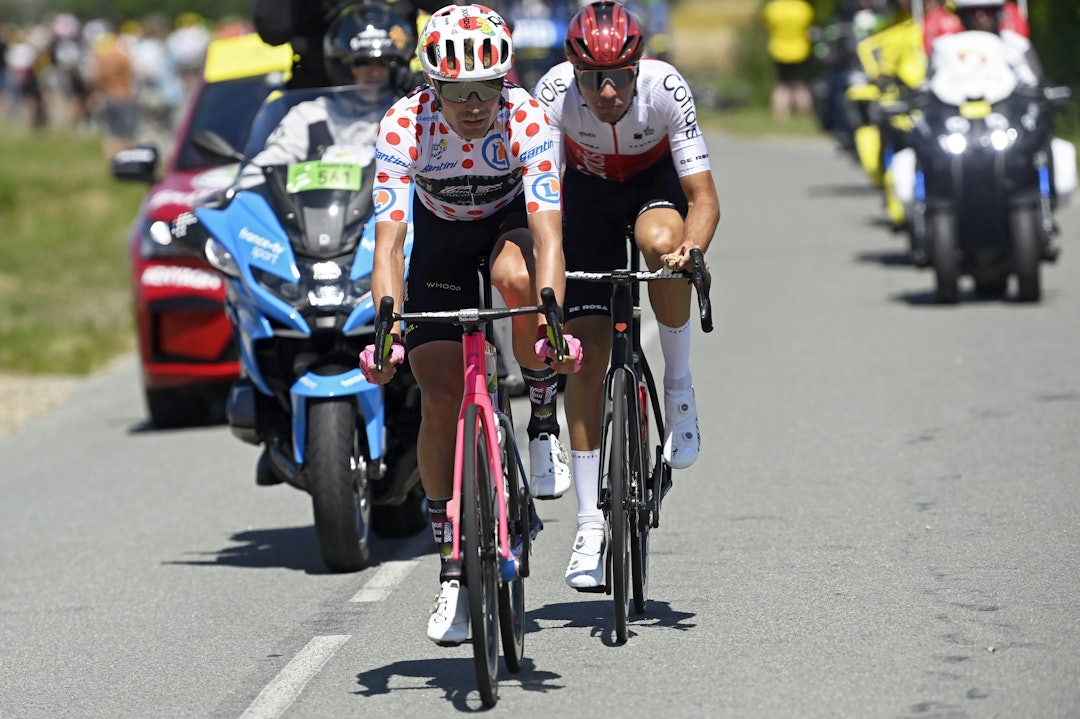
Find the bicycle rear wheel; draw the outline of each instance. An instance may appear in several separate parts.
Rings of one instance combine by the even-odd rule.
[[[508,581],[504,578],[499,587],[499,618],[504,660],[509,671],[514,674],[522,669],[525,629],[525,592],[524,579],[528,572],[528,557],[531,547],[528,499],[519,473],[513,441],[513,426],[508,398],[503,396],[500,401],[502,412],[510,419],[507,426],[502,426],[505,437],[502,458],[504,470],[503,477],[507,498],[508,530],[510,546],[517,556],[518,571],[515,577]]]
[[[630,563],[631,523],[628,516],[627,491],[629,476],[629,419],[627,411],[629,399],[625,372],[616,372],[612,381],[610,412],[611,417],[608,474],[609,504],[608,509],[611,534],[610,562],[612,570],[610,580],[614,604],[614,620],[616,640],[621,643],[628,639],[627,622],[630,598]]]
[[[479,693],[483,704],[491,708],[498,702],[498,674],[497,591],[499,572],[497,560],[492,490],[484,423],[479,406],[474,404],[467,407],[464,416],[464,443],[461,523],[460,534],[469,604],[474,663]]]

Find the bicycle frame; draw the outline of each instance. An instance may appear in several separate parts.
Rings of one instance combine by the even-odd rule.
[[[461,506],[463,474],[465,411],[472,404],[478,405],[482,414],[487,448],[489,471],[495,479],[495,496],[497,500],[498,547],[501,573],[504,581],[511,581],[518,576],[517,559],[509,546],[508,527],[508,516],[501,455],[498,439],[498,418],[489,393],[486,376],[486,353],[487,339],[478,322],[463,324],[462,351],[464,367],[464,392],[458,419],[452,496],[447,505],[447,516],[453,527],[452,560],[461,561]]]

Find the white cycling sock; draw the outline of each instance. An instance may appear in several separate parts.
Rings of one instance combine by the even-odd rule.
[[[586,524],[599,524],[602,528],[604,520],[602,511],[597,507],[598,497],[598,479],[600,468],[600,449],[585,451],[571,451],[572,470],[576,495],[578,502],[578,528],[581,529]]]
[[[691,336],[690,319],[682,327],[672,328],[658,322],[660,346],[665,362],[665,369],[663,383],[665,389],[674,390],[689,389],[692,385],[692,380],[690,368]]]

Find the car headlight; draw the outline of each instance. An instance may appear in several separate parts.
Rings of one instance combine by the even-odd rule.
[[[215,239],[211,238],[205,245],[205,255],[208,262],[216,269],[231,277],[240,278],[240,269],[237,263],[233,257],[223,245]]]
[[[303,296],[303,290],[299,283],[287,280],[256,268],[252,268],[253,275],[259,284],[273,294],[291,304],[294,303]]]
[[[147,220],[140,223],[139,228],[139,252],[142,259],[173,257],[190,253],[186,252],[171,242],[163,243],[154,238],[150,228],[155,223]]]

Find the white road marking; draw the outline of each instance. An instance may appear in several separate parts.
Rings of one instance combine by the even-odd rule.
[[[281,671],[260,693],[242,715],[240,719],[276,719],[284,714],[298,697],[306,685],[345,642],[349,640],[351,635],[315,636]]]
[[[362,588],[351,598],[349,602],[375,602],[385,600],[391,593],[420,562],[416,559],[403,561],[391,561],[383,563]]]

